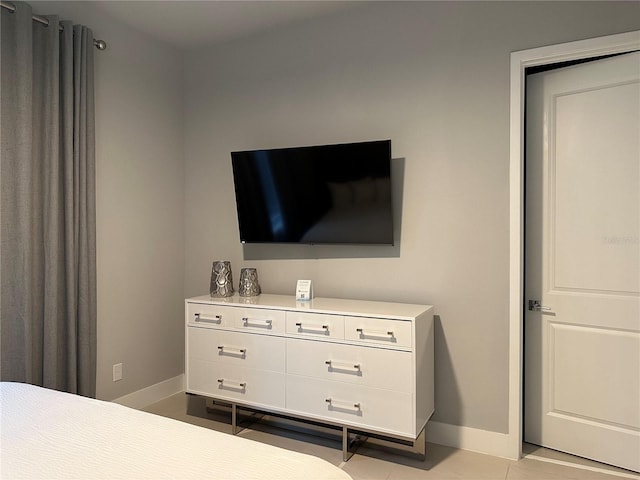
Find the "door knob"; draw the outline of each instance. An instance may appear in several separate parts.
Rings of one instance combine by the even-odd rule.
[[[528,309],[531,311],[551,311],[551,307],[541,305],[539,301],[537,300],[529,300],[528,303]]]

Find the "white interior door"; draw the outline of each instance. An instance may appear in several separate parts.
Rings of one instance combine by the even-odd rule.
[[[525,322],[524,437],[525,441],[640,472],[640,52],[614,57],[532,75],[527,79],[526,166]]]

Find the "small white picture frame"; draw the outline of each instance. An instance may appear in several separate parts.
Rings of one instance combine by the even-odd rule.
[[[296,301],[309,301],[313,299],[313,289],[311,280],[298,280],[296,288]]]

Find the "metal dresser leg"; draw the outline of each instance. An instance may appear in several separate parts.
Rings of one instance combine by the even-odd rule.
[[[366,441],[368,437],[360,434],[349,434],[348,427],[343,426],[342,443],[343,461],[346,462],[350,459],[360,446]]]

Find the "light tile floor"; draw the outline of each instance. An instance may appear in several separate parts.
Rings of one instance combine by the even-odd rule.
[[[378,442],[365,442],[348,462],[343,462],[340,437],[321,430],[310,429],[304,424],[295,421],[288,426],[281,420],[269,421],[269,417],[264,417],[263,421],[250,423],[238,435],[261,442],[292,450],[317,456],[337,465],[352,476],[354,480],[427,480],[431,479],[454,480],[613,480],[624,478],[640,479],[640,475],[627,471],[531,445],[524,445],[525,458],[515,461],[428,443],[426,459],[420,460],[415,455],[382,445]],[[231,434],[230,415],[225,412],[208,410],[204,397],[177,394],[143,409],[149,412]]]

